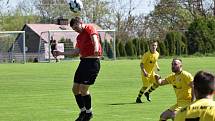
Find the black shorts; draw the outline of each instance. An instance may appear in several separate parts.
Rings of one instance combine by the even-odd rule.
[[[95,84],[94,83],[95,81],[100,69],[100,59],[96,58],[82,58],[79,60],[81,60],[77,69],[75,73],[74,79],[74,83],[89,85]]]

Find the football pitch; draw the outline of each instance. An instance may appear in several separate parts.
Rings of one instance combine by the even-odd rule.
[[[78,65],[79,61],[64,61],[66,62],[54,63],[38,63],[16,64],[0,64],[0,121],[74,121],[77,116],[78,116],[79,110],[71,90],[71,85],[72,87],[74,73]],[[94,115],[93,121],[158,121],[160,113],[175,103],[175,95],[172,86],[163,86],[158,88],[151,94],[152,102],[148,102],[143,96],[142,99],[145,102],[141,104],[136,104],[135,101],[138,92],[142,85],[139,66],[140,60],[118,60],[114,61],[101,61],[101,70],[95,84],[89,89],[92,95],[92,99]],[[194,75],[199,70],[206,70],[215,73],[215,57],[204,57],[200,58],[194,57],[196,58],[182,58],[183,64],[183,69],[193,74]],[[158,62],[161,70],[159,74],[164,77],[171,73],[171,59],[160,59]]]

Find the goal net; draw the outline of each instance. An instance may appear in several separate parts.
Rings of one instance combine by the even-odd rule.
[[[38,60],[41,62],[49,62],[56,61],[51,52],[52,50],[52,42],[53,40],[56,41],[56,49],[63,52],[69,51],[75,48],[76,42],[76,38],[78,34],[78,33],[73,30],[50,30],[48,31],[42,32],[40,36],[39,50],[38,53]],[[103,59],[111,59],[115,60],[116,59],[115,40],[115,30],[98,30],[99,34],[100,41],[102,45],[103,51]],[[58,57],[57,58],[59,60],[67,60],[78,59],[70,56],[60,56]]]
[[[25,41],[25,32],[23,31],[0,31],[0,63],[26,63],[26,57],[25,50],[26,52]]]

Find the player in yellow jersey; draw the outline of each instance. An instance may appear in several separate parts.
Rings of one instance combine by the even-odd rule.
[[[160,70],[159,67],[157,63],[158,57],[159,59],[159,54],[156,49],[157,49],[158,43],[157,41],[151,41],[150,44],[150,50],[143,55],[140,65],[142,78],[143,85],[140,90],[137,98],[136,99],[136,103],[142,103],[141,98],[143,94],[144,93],[144,95],[145,95],[148,101],[152,101],[151,100],[149,96],[149,93],[153,90],[155,90],[158,86],[159,85],[154,82],[156,82],[155,80],[155,76],[154,78],[155,73],[154,69],[157,68],[158,72]],[[145,92],[148,87],[150,91],[146,92],[148,93],[145,93],[144,92]]]
[[[192,75],[189,73],[183,70],[182,69],[182,60],[180,59],[175,58],[172,62],[172,70],[173,74],[171,74],[167,77],[165,79],[161,79],[160,76],[156,75],[155,77],[157,81],[158,84],[161,85],[171,84],[173,87],[176,95],[177,101],[177,103],[176,104],[172,106],[168,109],[163,112],[160,117],[160,121],[165,121],[168,119],[173,119],[178,110],[179,110],[184,106],[189,104],[194,98],[192,88],[193,82],[192,84],[193,79]]]
[[[207,72],[201,71],[200,71],[195,75],[193,85],[194,83],[194,92],[196,97],[196,101],[193,102],[189,105],[183,108],[179,111],[178,112],[175,118],[175,121],[215,121],[215,101],[213,101],[213,97],[215,93],[215,76],[212,74]]]

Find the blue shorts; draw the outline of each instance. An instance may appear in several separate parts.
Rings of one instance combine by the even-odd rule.
[[[95,84],[94,83],[98,74],[100,70],[100,59],[96,58],[82,58],[79,60],[81,60],[77,69],[75,73],[74,79],[74,83],[89,85]]]

